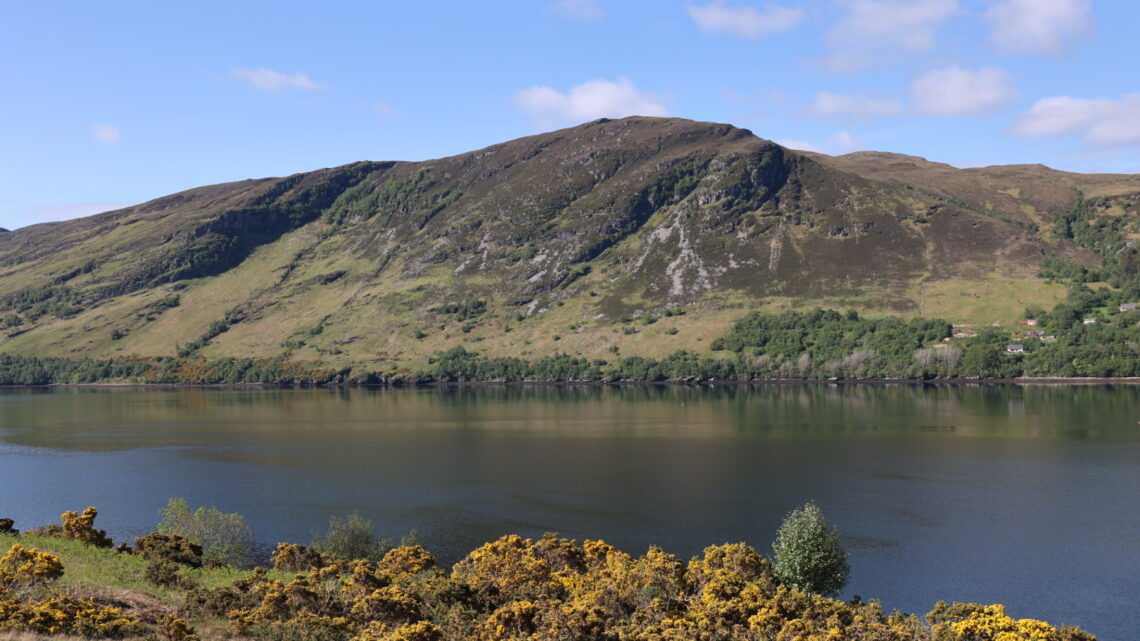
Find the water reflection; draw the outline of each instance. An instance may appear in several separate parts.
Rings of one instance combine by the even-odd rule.
[[[853,554],[853,591],[908,611],[925,611],[938,599],[1008,603],[1011,614],[1079,623],[1107,638],[1119,637],[1140,587],[1140,424],[1140,386],[851,385],[691,386],[474,386],[419,389],[118,389],[0,390],[0,513],[26,528],[53,521],[62,510],[97,505],[110,534],[121,539],[153,528],[159,508],[172,496],[244,514],[264,541],[306,541],[333,516],[357,509],[393,536],[415,528],[444,561],[453,561],[478,544],[510,531],[534,537],[553,530],[574,538],[602,538],[635,554],[656,543],[685,558],[714,543],[743,540],[765,550],[785,512],[815,499],[844,534]]]
[[[661,386],[608,387],[478,386],[413,389],[259,389],[7,390],[0,392],[0,440],[29,447],[56,447],[87,451],[113,451],[137,447],[206,445],[220,441],[232,446],[234,438],[253,438],[257,433],[291,434],[389,430],[446,430],[521,431],[533,435],[664,437],[721,437],[731,435],[786,437],[920,433],[928,435],[1113,440],[1136,440],[1140,435],[1136,420],[1140,386],[1073,387],[1037,386],[786,385],[685,387]]]

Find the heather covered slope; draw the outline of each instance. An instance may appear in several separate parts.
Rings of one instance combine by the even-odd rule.
[[[411,365],[438,350],[462,344],[485,353],[537,358],[557,351],[593,358],[619,353],[658,356],[683,348],[701,351],[747,310],[826,307],[967,321],[1014,320],[1029,304],[1048,308],[1064,296],[1064,287],[1038,278],[1047,256],[1092,267],[1099,257],[1053,232],[1050,214],[1070,209],[1078,189],[1108,198],[1114,216],[1134,217],[1140,187],[1137,176],[1074,176],[1065,183],[1044,168],[1020,167],[961,170],[887,153],[830,158],[790,151],[734,126],[638,116],[542,134],[452,157],[418,163],[364,162],[277,179],[250,180],[195,189],[119,211],[0,233],[0,353],[71,356],[181,355],[277,357],[384,369]]]

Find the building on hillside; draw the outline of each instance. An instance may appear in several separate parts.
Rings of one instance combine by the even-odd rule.
[[[1137,308],[1138,304],[1136,303],[1124,303],[1119,306],[1119,311],[1122,312],[1131,311]]]
[[[1083,320],[1083,324],[1086,325],[1096,324],[1097,322],[1097,318],[1093,317],[1088,317],[1090,318],[1084,318]]]
[[[1020,326],[1036,326],[1039,322],[1035,319],[1024,319],[1026,320],[1021,320],[1016,323]]]
[[[1006,351],[1010,353],[1017,353],[1024,352],[1024,346],[1021,344],[1010,344],[1006,346]]]

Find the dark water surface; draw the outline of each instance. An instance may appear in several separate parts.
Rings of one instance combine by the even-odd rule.
[[[306,542],[334,516],[358,510],[389,536],[417,529],[424,544],[448,563],[505,532],[537,536],[549,530],[577,539],[600,538],[636,555],[655,543],[685,559],[710,544],[744,540],[766,553],[784,513],[813,499],[843,534],[853,562],[849,596],[881,599],[886,607],[925,614],[938,599],[1007,604],[1010,615],[1080,625],[1105,639],[1140,640],[1140,386],[796,386],[792,387],[632,388],[473,387],[408,390],[141,389],[0,390],[0,513],[23,529],[57,521],[62,510],[99,506],[99,525],[121,540],[153,529],[169,496],[244,514],[261,540]]]

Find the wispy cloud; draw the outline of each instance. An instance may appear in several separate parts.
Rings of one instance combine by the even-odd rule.
[[[991,27],[990,41],[996,47],[1013,53],[1062,55],[1067,52],[1071,41],[1088,35],[1092,30],[1091,0],[1005,0],[994,5],[987,10],[985,16]]]
[[[1087,143],[1103,146],[1140,145],[1140,93],[1130,93],[1117,100],[1104,98],[1092,99],[1063,96],[1048,97],[1037,101],[1028,111],[1024,112],[1010,128],[1010,134],[1026,138],[1042,138],[1075,135]]]
[[[809,114],[820,117],[831,117],[864,118],[872,116],[881,116],[896,115],[904,112],[904,107],[900,100],[892,98],[884,98],[871,94],[862,94],[853,96],[824,91],[816,92],[815,98],[809,109]]]
[[[604,117],[623,117],[632,115],[665,116],[669,113],[659,96],[639,90],[629,78],[621,77],[616,82],[605,79],[597,79],[576,86],[564,93],[548,86],[537,86],[519,91],[514,98],[516,106],[531,117],[533,125],[539,129],[571,123],[577,123]]]
[[[861,150],[865,147],[847,131],[839,130],[829,136],[823,144],[789,138],[774,141],[780,145],[791,149],[821,153],[831,155],[839,155]]]
[[[121,130],[116,126],[108,124],[96,124],[91,127],[91,133],[95,140],[108,145],[115,145],[119,143],[121,139]]]
[[[288,91],[315,91],[327,89],[324,85],[315,82],[304,73],[286,74],[263,67],[253,68],[238,67],[231,71],[232,75],[244,82],[248,87],[262,91],[273,93]]]
[[[1016,96],[1016,91],[1010,86],[1007,73],[997,68],[984,68],[974,71],[955,66],[931,71],[915,80],[910,93],[915,111],[919,113],[948,116],[978,115],[1000,107]]]
[[[897,59],[897,52],[916,53],[930,50],[935,47],[937,30],[945,20],[959,12],[958,0],[848,0],[841,3],[849,12],[827,33],[826,42],[833,52],[823,60],[833,70],[846,72],[855,71],[891,59]]]
[[[778,144],[789,149],[827,154],[830,152],[822,145],[810,142],[792,138],[784,138],[774,141]]]
[[[590,21],[597,20],[604,16],[604,12],[598,0],[556,0],[550,5],[550,10],[554,13],[561,16],[573,19]]]
[[[755,38],[773,33],[787,31],[795,27],[804,19],[805,13],[802,9],[769,4],[762,11],[750,6],[731,8],[721,0],[702,6],[692,5],[688,6],[688,14],[704,32],[721,32],[751,38]]]

